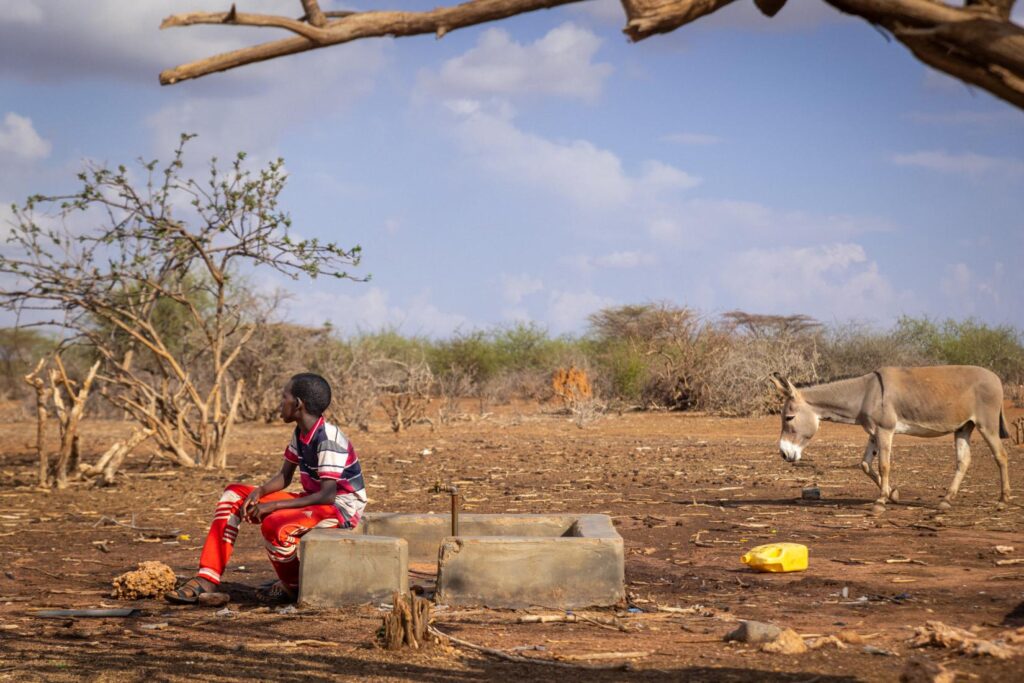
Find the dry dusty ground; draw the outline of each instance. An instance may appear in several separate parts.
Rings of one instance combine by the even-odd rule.
[[[777,420],[718,419],[682,414],[638,413],[608,416],[580,430],[567,418],[542,407],[510,407],[483,418],[436,428],[423,425],[396,437],[379,424],[369,433],[350,434],[362,456],[374,511],[444,511],[448,498],[433,491],[436,483],[458,482],[470,510],[481,512],[600,512],[612,515],[627,545],[626,576],[632,609],[591,610],[588,614],[620,620],[621,630],[588,623],[519,624],[520,611],[438,609],[436,627],[470,642],[538,658],[633,652],[628,667],[605,671],[505,662],[469,651],[437,646],[427,651],[395,654],[374,645],[381,612],[375,605],[341,611],[282,614],[257,605],[249,588],[273,577],[253,527],[243,529],[229,575],[230,614],[140,600],[135,618],[56,620],[32,616],[37,608],[125,607],[109,597],[111,578],[145,560],[162,560],[182,576],[192,573],[211,512],[223,485],[234,480],[260,482],[277,469],[289,429],[282,425],[239,427],[232,444],[231,468],[227,472],[169,470],[140,451],[118,487],[98,490],[79,483],[60,493],[34,490],[33,423],[0,425],[0,676],[10,680],[325,680],[348,676],[385,680],[460,681],[487,679],[637,679],[780,681],[896,680],[909,657],[924,657],[957,671],[957,680],[1020,680],[1024,655],[1005,661],[907,645],[914,629],[933,619],[993,638],[1024,625],[1024,564],[1004,561],[1024,557],[1022,496],[1002,512],[996,512],[997,472],[984,444],[976,437],[974,463],[953,511],[939,515],[934,507],[954,471],[952,439],[897,438],[894,475],[903,499],[878,518],[869,514],[874,487],[858,469],[864,437],[858,428],[825,424],[800,465],[788,465],[776,454]],[[863,643],[786,656],[720,640],[738,618],[772,621],[806,635],[856,633]],[[806,573],[755,574],[737,560],[745,548],[778,539],[808,544],[812,560]],[[85,454],[90,460],[128,427],[118,422],[91,422],[85,426]],[[1024,494],[1023,448],[1009,446],[1014,490]],[[576,661],[615,667],[627,662],[622,654]],[[819,485],[823,500],[800,501],[802,486]],[[659,606],[688,607],[703,605],[692,614],[657,612]],[[1010,554],[998,554],[995,546],[1015,546]]]

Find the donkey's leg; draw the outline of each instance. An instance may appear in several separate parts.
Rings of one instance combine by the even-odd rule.
[[[947,510],[951,508],[951,501],[957,494],[963,479],[971,462],[970,438],[974,428],[973,423],[969,423],[955,432],[956,464],[956,472],[944,498],[939,505],[940,509]]]
[[[880,508],[884,510],[884,506],[891,496],[892,492],[890,488],[890,470],[892,439],[894,434],[892,430],[887,430],[879,429],[876,434],[875,438],[879,451],[879,461],[880,497],[876,500],[875,506],[876,511]]]
[[[1003,509],[1010,498],[1010,488],[1007,457],[1002,441],[998,437],[998,427],[995,431],[987,426],[983,427],[979,426],[979,430],[988,445],[999,468],[1000,473],[1001,493],[997,509]]]
[[[869,438],[865,447],[863,458],[861,464],[861,468],[866,475],[881,489],[881,480],[879,476],[872,467],[872,463],[878,452],[878,448],[873,434]]]

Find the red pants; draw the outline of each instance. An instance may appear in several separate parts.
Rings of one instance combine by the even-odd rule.
[[[316,505],[304,507],[278,510],[266,516],[260,524],[269,557],[279,578],[289,589],[297,590],[299,582],[298,542],[301,536],[314,527],[327,528],[340,526],[336,509],[333,505]],[[232,552],[241,519],[240,512],[245,499],[256,487],[236,483],[227,486],[216,508],[214,517],[200,557],[200,568],[197,575],[218,585]],[[299,494],[279,491],[260,498],[260,502],[299,498]]]

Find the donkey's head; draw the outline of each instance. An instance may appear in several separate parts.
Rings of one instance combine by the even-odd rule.
[[[781,433],[779,443],[780,454],[788,462],[794,463],[800,459],[804,448],[818,430],[820,420],[817,414],[803,398],[797,388],[788,380],[775,372],[769,379],[782,395],[784,399],[781,414]]]

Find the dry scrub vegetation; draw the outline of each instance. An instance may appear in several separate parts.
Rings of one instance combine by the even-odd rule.
[[[445,340],[404,335],[394,329],[342,337],[329,325],[308,328],[280,319],[286,295],[254,296],[250,278],[266,272],[291,277],[361,279],[346,270],[359,267],[360,249],[290,237],[291,217],[277,205],[286,180],[281,159],[252,171],[240,152],[225,169],[212,160],[206,179],[184,177],[187,134],[168,164],[141,163],[141,168],[90,166],[78,175],[81,190],[65,196],[34,196],[15,209],[9,247],[0,257],[0,273],[6,277],[0,304],[18,314],[32,310],[33,326],[0,330],[0,388],[8,399],[24,402],[24,416],[38,418],[38,482],[64,489],[73,479],[89,478],[109,486],[133,448],[150,442],[150,455],[182,467],[226,468],[226,443],[234,423],[274,420],[283,383],[296,372],[315,371],[330,380],[336,396],[330,417],[352,431],[368,430],[372,411],[383,410],[392,431],[401,432],[420,422],[435,428],[481,416],[516,399],[551,406],[584,427],[607,411],[646,410],[698,411],[735,416],[765,414],[777,404],[765,378],[779,371],[799,385],[858,375],[883,365],[976,364],[995,370],[1020,400],[1024,371],[1024,346],[1020,330],[976,322],[903,317],[888,331],[857,324],[829,327],[805,315],[767,315],[736,311],[713,317],[666,301],[608,307],[592,314],[584,334],[554,337],[534,323],[458,332]],[[78,427],[84,417],[124,418],[136,427],[123,441],[90,448],[104,453],[93,463],[81,462]],[[48,417],[57,417],[61,444],[54,454],[43,446]]]

